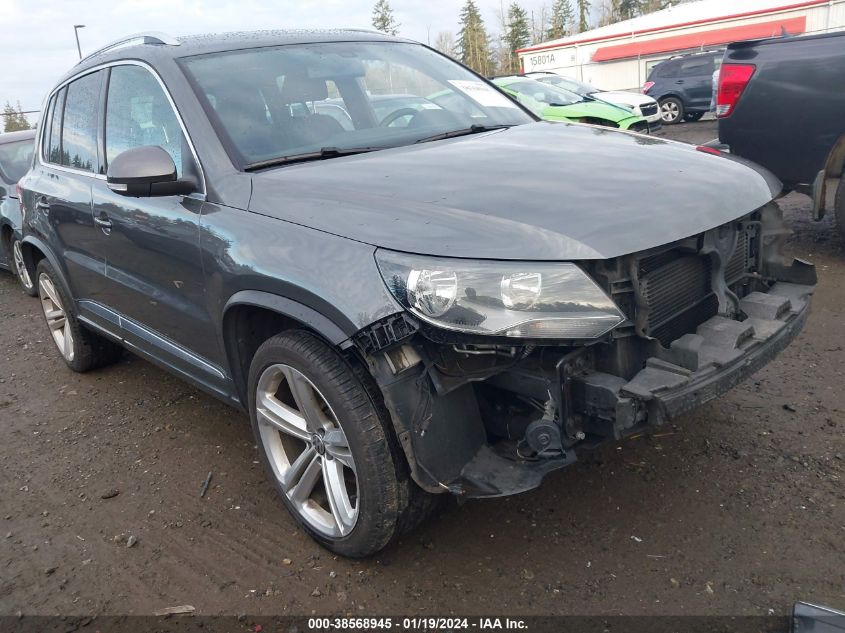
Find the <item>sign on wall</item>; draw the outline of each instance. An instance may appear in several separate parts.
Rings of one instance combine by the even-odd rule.
[[[574,56],[569,50],[563,49],[544,51],[529,54],[522,57],[524,71],[529,72],[554,69],[574,65]]]

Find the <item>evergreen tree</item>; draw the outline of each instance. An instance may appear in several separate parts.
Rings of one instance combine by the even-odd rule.
[[[555,0],[551,12],[551,22],[548,30],[546,34],[546,39],[551,40],[557,39],[571,35],[575,20],[575,15],[570,0]]]
[[[630,19],[642,13],[642,3],[638,0],[619,0],[616,2],[615,21],[621,21]]]
[[[7,101],[3,109],[3,132],[10,132],[31,129],[29,124],[18,101],[16,109]]]
[[[373,8],[372,25],[377,30],[390,35],[397,35],[400,24],[396,22],[393,12],[388,0],[378,0]]]
[[[460,61],[482,75],[490,75],[493,68],[490,43],[480,12],[474,0],[467,0],[461,11],[460,18],[461,27],[457,44]]]
[[[531,36],[527,12],[514,1],[510,6],[508,12],[507,25],[507,29],[504,36],[504,40],[507,47],[508,58],[506,73],[514,73],[520,71],[520,63],[516,51],[528,46]]]
[[[578,16],[578,28],[579,32],[583,32],[589,29],[589,22],[591,3],[587,0],[576,0]]]
[[[647,14],[673,6],[685,0],[642,0],[640,9],[642,14]]]

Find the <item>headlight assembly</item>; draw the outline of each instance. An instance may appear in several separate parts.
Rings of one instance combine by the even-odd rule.
[[[387,286],[398,301],[418,317],[438,327],[467,333],[522,338],[569,339],[592,339],[605,334],[625,321],[624,314],[590,277],[573,263],[520,262],[473,260],[418,256],[379,250],[376,254],[377,263]]]

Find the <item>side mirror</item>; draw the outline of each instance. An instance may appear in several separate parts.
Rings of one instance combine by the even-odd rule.
[[[110,162],[107,173],[107,184],[111,190],[122,195],[133,197],[146,197],[180,195],[188,195],[196,190],[196,184],[188,179],[178,180],[176,167],[171,155],[159,146],[144,146],[125,150]]]

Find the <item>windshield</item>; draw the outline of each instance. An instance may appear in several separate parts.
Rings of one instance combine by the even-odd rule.
[[[189,57],[181,60],[211,115],[233,145],[244,168],[315,153],[328,158],[347,153],[406,145],[457,130],[481,131],[489,127],[509,126],[533,122],[532,118],[501,93],[453,61],[421,45],[395,42],[334,42],[261,48]]]
[[[582,96],[588,96],[601,91],[590,84],[569,78],[556,75],[549,75],[536,78],[541,82],[550,84]]]
[[[33,152],[34,144],[32,139],[14,142],[4,144],[0,144],[0,176],[6,182],[10,184],[15,184],[25,175],[29,168]]]

